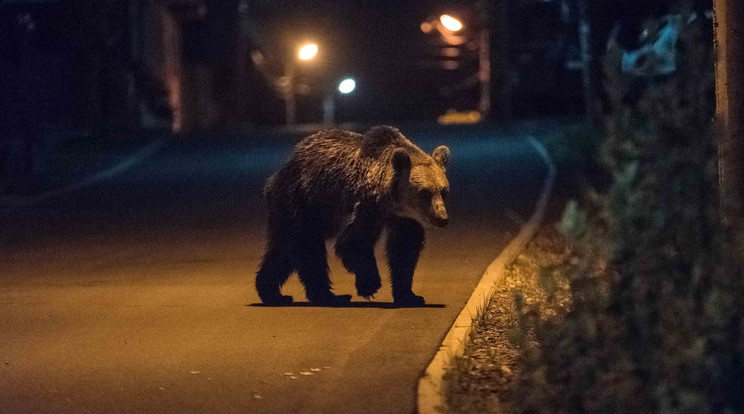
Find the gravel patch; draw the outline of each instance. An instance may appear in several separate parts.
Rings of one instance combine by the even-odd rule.
[[[542,319],[558,314],[570,306],[570,294],[568,281],[560,271],[561,265],[568,259],[570,250],[564,239],[555,229],[553,223],[543,226],[521,255],[505,269],[504,282],[498,289],[474,329],[463,356],[457,359],[454,367],[450,369],[445,377],[447,393],[447,404],[451,413],[509,413],[518,412],[511,402],[511,391],[520,373],[520,351],[527,347],[538,346],[530,321],[538,317]]]

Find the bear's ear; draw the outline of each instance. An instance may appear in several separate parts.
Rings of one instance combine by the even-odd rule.
[[[443,168],[445,168],[449,160],[450,156],[450,150],[445,146],[439,146],[433,151],[432,156],[436,163],[440,165]]]
[[[392,163],[393,167],[396,172],[402,172],[400,171],[410,170],[411,166],[411,161],[410,157],[408,153],[405,149],[401,148],[396,148],[393,153],[392,159]]]

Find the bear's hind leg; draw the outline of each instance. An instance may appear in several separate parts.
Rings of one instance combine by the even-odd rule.
[[[267,305],[274,306],[280,306],[289,304],[293,302],[293,297],[281,294],[281,287],[288,279],[294,269],[294,260],[292,254],[292,249],[287,239],[269,237],[269,243],[256,276],[256,288],[262,302]]]
[[[334,306],[344,305],[349,303],[351,299],[351,295],[336,295],[331,292],[331,284],[327,259],[327,254],[324,240],[321,231],[305,231],[300,237],[297,243],[298,268],[297,269],[299,278],[305,288],[307,300],[315,305]]]
[[[388,226],[388,236],[386,248],[390,272],[394,302],[397,306],[420,306],[425,303],[424,298],[413,293],[412,284],[413,277],[420,253],[424,246],[424,229],[414,220],[403,218],[394,218]]]

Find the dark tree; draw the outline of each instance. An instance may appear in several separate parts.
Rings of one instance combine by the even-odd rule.
[[[714,0],[715,22],[716,70],[716,122],[718,130],[718,163],[720,194],[720,213],[723,224],[735,233],[737,241],[736,250],[744,252],[744,166],[741,161],[744,156],[744,73],[741,67],[744,57],[744,32],[741,25],[744,21],[744,0]]]

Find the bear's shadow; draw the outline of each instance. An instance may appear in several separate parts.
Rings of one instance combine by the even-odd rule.
[[[316,305],[306,301],[304,302],[293,302],[290,304],[276,306],[272,305],[266,305],[262,303],[254,303],[246,305],[252,307],[280,308],[283,307],[307,307],[330,308],[369,308],[392,309],[417,308],[444,308],[447,306],[443,304],[427,304],[416,306],[403,306],[397,305],[391,302],[352,301],[348,303],[331,306],[323,305]]]

